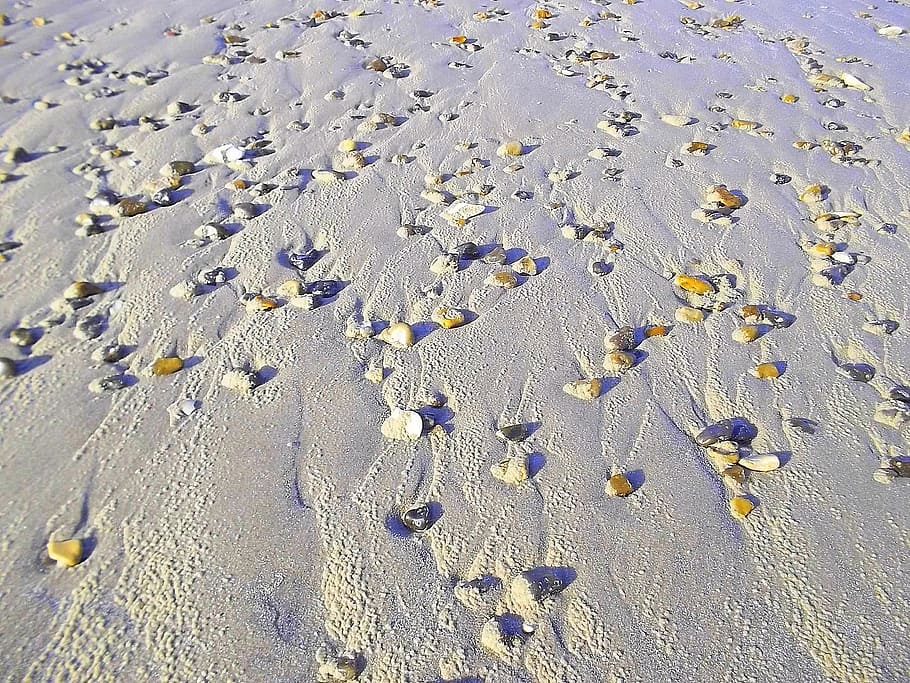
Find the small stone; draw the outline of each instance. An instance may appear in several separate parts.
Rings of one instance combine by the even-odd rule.
[[[299,296],[304,293],[304,284],[302,281],[294,279],[290,279],[281,284],[276,291],[279,296],[289,298]]]
[[[868,364],[864,363],[847,363],[838,366],[837,371],[841,375],[858,382],[869,382],[875,375],[875,368]]]
[[[910,387],[899,385],[889,389],[887,397],[891,400],[910,404]]]
[[[25,347],[32,346],[37,339],[37,335],[31,329],[19,327],[12,330],[9,334],[10,341],[15,345],[21,347]]]
[[[103,332],[106,326],[106,320],[100,316],[88,316],[78,321],[73,331],[74,336],[78,339],[85,341],[99,337]]]
[[[799,99],[799,97],[795,95],[791,94],[785,94],[780,97],[781,101],[785,103],[790,104],[796,103]]]
[[[29,154],[23,147],[13,147],[7,151],[7,152],[4,156],[3,161],[8,164],[16,164],[24,162],[29,159]]]
[[[749,498],[742,496],[737,496],[730,500],[730,511],[733,516],[738,519],[743,519],[755,508],[754,503]]]
[[[113,214],[118,217],[132,217],[144,213],[149,209],[145,202],[128,199],[123,199],[114,206]]]
[[[501,144],[496,151],[497,156],[504,158],[519,156],[523,153],[524,149],[522,144],[517,141],[513,140]]]
[[[611,476],[607,485],[607,494],[612,496],[625,497],[631,494],[634,490],[626,475],[622,473],[618,473]]]
[[[92,354],[92,359],[99,362],[114,363],[118,362],[126,356],[128,351],[127,347],[117,343],[106,345],[95,350]]]
[[[411,531],[417,533],[425,531],[430,528],[433,522],[429,506],[424,503],[413,505],[403,510],[400,516],[401,521],[404,526]]]
[[[0,379],[8,379],[14,377],[16,374],[16,363],[12,359],[5,357],[0,357]]]
[[[124,388],[129,385],[122,375],[111,375],[106,377],[97,379],[91,382],[88,388],[93,393],[102,393],[116,391]]]
[[[445,307],[437,307],[431,315],[431,321],[446,329],[451,329],[463,325],[466,320],[464,313],[458,309]]]
[[[313,178],[317,183],[325,185],[339,181],[344,180],[345,176],[340,172],[330,169],[318,169],[312,171]]]
[[[703,429],[695,438],[696,442],[703,447],[708,447],[722,441],[732,441],[738,444],[749,444],[757,435],[757,430],[755,426],[745,420],[737,418],[732,418],[719,421]]]
[[[85,281],[76,281],[66,288],[63,293],[63,297],[68,300],[79,299],[94,296],[103,292],[104,290],[96,284]]]
[[[63,541],[48,541],[47,548],[47,553],[50,558],[58,563],[58,565],[71,568],[79,564],[83,561],[83,542],[79,539],[71,539]]]
[[[899,477],[905,478],[910,476],[910,457],[906,456],[900,456],[896,457],[891,457],[888,461],[889,467],[895,471]]]
[[[511,267],[517,274],[528,276],[534,276],[538,274],[538,270],[536,262],[529,256],[524,256],[511,265]]]
[[[507,271],[498,271],[488,276],[484,281],[486,285],[498,287],[504,289],[511,289],[517,286],[517,280],[514,274]]]
[[[459,269],[460,261],[457,254],[448,253],[437,256],[430,265],[429,270],[436,275],[448,275],[456,273]]]
[[[391,413],[381,425],[381,432],[384,437],[394,440],[409,441],[415,441],[420,438],[423,432],[423,421],[419,413],[413,411],[400,409],[396,407],[392,409]]]
[[[221,386],[230,390],[240,393],[248,393],[257,386],[258,382],[255,374],[246,368],[235,367],[223,375],[220,382]]]
[[[260,294],[256,294],[248,298],[244,303],[244,307],[248,313],[254,313],[270,311],[279,308],[279,303],[276,299],[266,296]]]
[[[718,288],[711,282],[699,277],[682,274],[677,274],[674,279],[674,283],[684,291],[704,296],[716,293]]]
[[[746,477],[746,470],[737,464],[731,464],[724,468],[722,472],[723,476],[739,484],[743,484]]]
[[[400,322],[395,322],[388,327],[382,330],[376,337],[380,340],[385,342],[391,346],[400,349],[408,348],[414,345],[415,339],[413,331],[408,323]]]
[[[501,245],[496,245],[483,256],[481,257],[481,261],[486,264],[503,265],[507,258],[505,250]]]
[[[496,436],[504,441],[517,442],[525,441],[530,435],[530,431],[527,425],[519,423],[520,424],[516,424],[501,426],[496,432]]]
[[[496,479],[506,484],[516,486],[527,480],[529,476],[527,457],[524,454],[504,459],[492,465],[490,469],[492,476]]]
[[[319,683],[338,683],[355,680],[358,675],[358,670],[355,657],[346,655],[339,655],[321,663],[317,671],[317,679]]]
[[[348,153],[357,150],[358,144],[356,141],[351,138],[348,138],[341,141],[337,147],[338,151],[344,153]]]
[[[737,464],[744,468],[752,471],[767,472],[775,470],[780,468],[782,463],[777,455],[773,454],[752,454],[739,459]]]
[[[178,357],[162,357],[154,361],[151,368],[151,374],[155,376],[162,376],[172,374],[177,372],[183,368],[183,360]]]
[[[660,116],[661,121],[675,127],[682,127],[690,125],[696,122],[696,119],[688,116],[675,114],[664,114]]]
[[[677,308],[674,314],[674,317],[678,322],[690,324],[697,324],[703,321],[705,317],[704,311],[700,309],[688,306],[682,306]]]
[[[817,183],[813,183],[804,188],[798,195],[799,200],[805,203],[811,203],[820,202],[824,199],[825,191],[822,185]]]
[[[603,363],[603,368],[607,371],[616,374],[620,374],[625,372],[632,368],[637,363],[637,358],[636,354],[630,351],[611,351],[606,356]]]
[[[189,300],[201,292],[200,286],[195,282],[189,280],[185,280],[172,287],[169,291],[170,296],[178,299]]]
[[[598,378],[593,378],[588,380],[579,380],[567,383],[563,387],[563,391],[569,395],[582,400],[592,400],[597,398],[601,395],[602,387],[602,381]]]
[[[733,340],[742,343],[749,343],[754,341],[763,335],[762,329],[756,325],[742,325],[733,330],[732,336]]]
[[[604,346],[606,351],[629,351],[634,349],[639,345],[639,340],[634,329],[630,326],[623,326],[604,339]]]
[[[728,190],[725,185],[715,185],[710,188],[706,194],[706,201],[710,203],[715,203],[719,206],[728,209],[737,209],[741,207],[743,203],[742,199]]]
[[[256,206],[252,203],[248,202],[243,202],[234,206],[232,210],[232,214],[236,219],[247,220],[255,218],[258,214]]]
[[[894,470],[889,467],[878,467],[873,473],[872,477],[876,482],[887,485],[892,483],[893,479],[896,478],[897,474]]]
[[[185,161],[172,161],[165,165],[159,169],[159,175],[164,177],[177,176],[182,176],[190,174],[195,171],[195,165],[193,162]]]
[[[761,363],[749,370],[750,374],[759,379],[771,379],[779,377],[782,373],[779,364],[775,363],[768,362],[764,363]]]

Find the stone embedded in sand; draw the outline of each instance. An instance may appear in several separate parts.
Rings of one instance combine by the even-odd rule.
[[[739,484],[744,484],[746,477],[746,470],[737,464],[731,464],[724,468],[721,473],[721,475]]]
[[[629,351],[635,349],[638,345],[640,340],[637,335],[635,329],[627,325],[621,327],[611,334],[604,338],[604,347],[606,351]]]
[[[712,282],[700,277],[683,274],[677,274],[674,279],[674,283],[679,287],[685,291],[703,296],[713,294],[717,292],[717,288]]]
[[[705,317],[704,311],[700,309],[688,306],[681,306],[676,309],[674,316],[678,322],[690,324],[696,324],[702,322]]]
[[[669,326],[661,324],[654,324],[646,326],[643,336],[647,339],[660,336],[667,336],[671,328]]]
[[[708,447],[723,441],[730,441],[740,445],[750,443],[757,435],[757,430],[755,426],[745,420],[733,418],[721,420],[704,428],[695,438],[696,442],[703,447]]]
[[[375,57],[368,61],[364,66],[364,69],[379,72],[383,72],[388,68],[388,64],[383,59],[379,57]]]
[[[709,146],[707,143],[696,141],[692,141],[683,146],[680,150],[684,153],[696,156],[705,156],[709,150]]]
[[[172,374],[180,371],[183,367],[183,360],[178,357],[162,357],[154,361],[151,368],[151,374],[155,376],[162,376]]]
[[[510,664],[516,664],[520,659],[522,646],[524,639],[521,635],[507,631],[501,622],[501,618],[494,617],[487,620],[482,627],[480,637],[480,644],[483,649]]]
[[[345,176],[340,172],[330,169],[317,169],[312,171],[312,177],[317,183],[325,185],[344,180]]]
[[[755,507],[753,502],[749,498],[741,496],[737,496],[731,499],[729,506],[730,506],[731,513],[735,518],[742,519],[746,517]]]
[[[295,279],[288,279],[277,288],[276,293],[280,296],[288,298],[299,296],[304,293],[304,283],[302,281]]]
[[[841,79],[847,87],[863,91],[871,91],[872,87],[858,78],[849,73],[845,72],[841,74]]]
[[[255,218],[258,214],[257,206],[250,202],[242,202],[235,205],[232,209],[232,214],[235,219],[247,220]]]
[[[527,456],[523,454],[504,459],[492,465],[490,469],[492,476],[496,479],[506,484],[516,486],[527,480],[529,476]]]
[[[179,176],[189,175],[195,171],[195,165],[193,162],[185,161],[172,161],[165,165],[159,169],[159,175],[165,177],[169,177],[174,175]]]
[[[635,353],[628,351],[622,351],[618,350],[609,352],[606,356],[603,362],[603,368],[607,371],[616,374],[620,374],[625,372],[633,367],[637,360]]]
[[[47,544],[47,551],[49,558],[57,562],[59,566],[74,567],[83,561],[83,542],[79,539],[70,539],[63,541],[53,541],[49,540]]]
[[[519,156],[524,152],[523,144],[516,140],[512,140],[504,143],[499,146],[496,151],[497,156],[504,158]]]
[[[239,367],[235,367],[223,375],[220,382],[221,386],[230,390],[240,393],[245,393],[249,392],[257,386],[258,382],[256,374],[247,369]]]
[[[463,312],[459,309],[439,306],[431,313],[431,321],[446,329],[450,329],[461,326],[466,322],[466,318]]]
[[[706,201],[719,204],[728,209],[739,209],[742,205],[742,199],[729,191],[725,185],[715,185],[708,189],[706,196]]]
[[[534,259],[526,255],[512,264],[511,267],[517,274],[528,276],[534,276],[538,274],[538,268]]]
[[[251,297],[243,303],[247,312],[253,313],[270,311],[278,308],[279,304],[276,299],[259,294],[258,294]]]
[[[797,102],[800,98],[798,96],[791,94],[785,94],[780,97],[780,99],[782,102],[790,104]]]
[[[94,283],[86,281],[75,281],[63,291],[63,297],[68,300],[79,299],[94,296],[104,291],[101,287]]]
[[[769,472],[780,468],[782,463],[777,455],[773,454],[751,454],[739,459],[737,464],[744,468],[752,471],[765,472]]]
[[[821,202],[824,198],[824,187],[818,183],[813,183],[804,188],[798,195],[799,200],[805,203]]]
[[[190,300],[202,291],[199,284],[193,281],[185,280],[173,286],[169,291],[170,296],[179,299],[186,300]]]
[[[408,529],[413,532],[423,532],[430,528],[433,523],[430,507],[424,503],[419,503],[411,506],[402,511],[400,517],[402,524]]]
[[[507,271],[498,271],[488,276],[484,281],[485,285],[493,286],[505,289],[510,289],[517,286],[517,280],[514,274]]]
[[[81,319],[76,324],[73,333],[76,338],[82,340],[88,340],[96,338],[101,335],[106,327],[106,321],[104,317],[96,315],[92,315]]]
[[[448,275],[456,273],[459,269],[460,261],[457,254],[447,253],[438,256],[430,263],[429,270],[436,275]]]
[[[6,357],[0,357],[0,379],[8,379],[14,377],[16,373],[16,364],[14,360]]]
[[[756,325],[742,325],[733,330],[732,338],[739,343],[749,343],[754,341],[763,335],[762,329]]]
[[[413,346],[415,342],[415,337],[412,328],[406,322],[395,322],[388,327],[382,330],[376,337],[380,340],[396,348],[403,349]]]
[[[518,424],[506,425],[499,427],[496,432],[496,436],[502,440],[513,442],[522,442],[530,436],[530,431],[527,425],[519,422]]]
[[[32,346],[38,338],[35,332],[27,328],[23,328],[19,327],[10,331],[9,336],[10,341],[15,345],[21,347],[25,347]]]
[[[869,382],[875,376],[876,372],[874,367],[866,363],[845,363],[838,366],[836,372],[839,374],[857,382]]]
[[[567,383],[563,387],[564,392],[576,398],[584,400],[593,400],[600,396],[602,389],[602,381],[598,378],[594,378],[587,380],[579,380]]]
[[[145,202],[128,199],[123,199],[116,204],[113,208],[113,214],[118,217],[132,217],[144,213],[149,209]]]
[[[395,407],[381,425],[381,432],[384,437],[394,440],[409,441],[414,441],[420,438],[423,432],[423,421],[419,413],[409,410],[405,410]]]
[[[777,363],[768,362],[764,363],[761,363],[749,370],[750,374],[760,379],[771,379],[779,377],[781,373],[780,367]]]
[[[366,159],[362,153],[356,150],[347,153],[341,160],[341,167],[347,170],[358,170],[366,167],[367,163]]]
[[[738,119],[734,119],[731,123],[731,127],[738,130],[753,131],[759,128],[761,124],[754,121]]]
[[[664,114],[660,116],[661,121],[675,127],[682,127],[690,125],[697,121],[693,118],[688,116],[675,114]]]
[[[631,494],[634,490],[626,475],[622,473],[618,473],[611,476],[607,485],[607,494],[612,496],[625,497]]]

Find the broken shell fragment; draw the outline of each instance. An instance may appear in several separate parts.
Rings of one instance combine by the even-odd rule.
[[[383,436],[391,440],[410,441],[415,441],[420,438],[423,432],[423,421],[419,413],[409,410],[405,410],[395,407],[381,425],[381,432]]]
[[[527,456],[521,455],[506,458],[492,465],[490,469],[492,476],[499,481],[509,485],[518,485],[527,480],[529,476]]]
[[[71,539],[63,541],[48,541],[47,546],[47,552],[50,559],[56,561],[58,565],[71,568],[79,564],[83,561],[83,542],[79,539]]]
[[[731,514],[738,519],[742,519],[752,512],[755,506],[753,502],[749,498],[742,496],[735,496],[729,503]]]
[[[451,329],[462,325],[467,321],[464,313],[458,309],[454,308],[441,307],[437,307],[431,315],[431,321],[446,329]]]
[[[488,276],[484,281],[485,284],[505,289],[511,289],[517,286],[517,280],[514,274],[507,271],[498,271]]]
[[[602,381],[598,378],[594,378],[587,380],[579,380],[567,383],[563,387],[563,391],[569,395],[582,400],[593,400],[600,396],[602,389]]]
[[[407,323],[401,322],[395,322],[388,327],[382,330],[376,337],[380,340],[385,342],[394,348],[403,349],[413,346],[415,342],[415,337],[412,328]]]
[[[255,373],[245,368],[235,367],[223,375],[220,382],[221,386],[238,393],[248,393],[257,386],[258,380]]]

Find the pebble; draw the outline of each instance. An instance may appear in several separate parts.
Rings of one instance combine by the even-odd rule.
[[[603,362],[603,369],[611,373],[618,374],[626,372],[634,366],[637,361],[637,357],[635,353],[628,351],[611,351],[606,356]]]
[[[504,441],[515,442],[522,442],[530,436],[530,430],[526,424],[518,423],[520,424],[515,424],[502,426],[497,429],[496,434],[497,437]]]
[[[733,340],[742,343],[749,343],[755,341],[763,335],[762,327],[755,325],[741,325],[734,329],[732,336]]]
[[[486,264],[500,265],[504,265],[507,259],[507,256],[504,248],[500,245],[496,245],[481,257],[481,261]]]
[[[183,300],[190,300],[202,291],[197,283],[189,280],[184,280],[170,288],[169,293],[172,297]]]
[[[317,671],[317,680],[321,683],[340,683],[355,680],[359,673],[355,658],[351,656],[343,655],[333,657],[327,661],[321,663]]]
[[[183,368],[183,360],[178,357],[163,357],[155,360],[151,367],[151,374],[155,376],[162,376],[172,374],[177,372]]]
[[[875,368],[868,364],[864,363],[846,363],[838,366],[837,371],[841,375],[858,382],[869,382],[875,375]]]
[[[71,539],[63,541],[48,541],[47,546],[47,555],[60,566],[71,568],[79,564],[83,561],[83,542],[79,539]]]
[[[431,315],[431,321],[446,329],[451,329],[465,324],[466,320],[466,315],[460,310],[455,308],[441,307],[435,308]]]
[[[674,279],[674,284],[684,291],[703,296],[713,294],[717,292],[717,288],[712,282],[700,277],[683,274],[677,274]]]
[[[395,407],[381,425],[381,432],[384,437],[392,440],[411,441],[415,441],[421,437],[424,428],[423,420],[418,412],[405,410]]]
[[[524,149],[523,145],[518,141],[512,140],[504,143],[499,146],[496,151],[497,156],[504,158],[519,156],[523,154]]]
[[[737,464],[732,464],[725,467],[722,471],[722,476],[723,476],[739,484],[744,484],[746,477],[746,470]]]
[[[623,326],[604,338],[604,347],[606,351],[629,351],[634,349],[639,345],[640,340],[634,328],[630,326]]]
[[[232,213],[233,217],[238,219],[245,220],[253,219],[258,215],[256,206],[252,203],[248,202],[243,202],[233,206]]]
[[[738,465],[748,470],[762,472],[769,472],[780,468],[782,463],[777,455],[773,454],[754,454],[739,458],[737,462]]]
[[[100,316],[87,316],[77,322],[73,332],[76,338],[84,341],[99,337],[103,332],[106,326],[106,319]]]
[[[460,260],[457,254],[448,253],[437,256],[430,265],[429,270],[436,275],[448,275],[456,273],[459,269],[460,265]]]
[[[660,116],[661,121],[675,127],[682,127],[690,125],[696,122],[696,119],[688,116],[675,114],[664,114]]]
[[[731,513],[735,518],[742,519],[749,515],[753,510],[755,506],[753,502],[749,498],[742,496],[737,496],[732,498],[729,505]]]
[[[528,604],[529,598],[535,602],[541,602],[562,592],[568,585],[553,569],[542,567],[524,571],[513,578],[510,587],[510,592],[519,604]]]
[[[38,338],[35,332],[27,328],[23,328],[19,327],[12,330],[9,334],[10,341],[15,345],[21,347],[25,347],[32,346]]]
[[[567,383],[563,386],[563,391],[570,396],[584,400],[592,400],[597,398],[601,395],[602,387],[602,382],[598,377],[586,380],[578,380]]]
[[[705,312],[700,309],[688,306],[682,306],[675,309],[674,317],[678,322],[690,324],[696,324],[702,322],[705,317]]]
[[[423,503],[410,506],[402,511],[400,517],[402,524],[411,531],[417,533],[425,531],[431,527],[433,522],[430,509],[428,505]]]
[[[509,485],[517,486],[529,478],[528,464],[527,457],[523,454],[506,458],[492,465],[490,469],[492,476],[499,481]]]
[[[538,274],[538,268],[534,259],[529,256],[523,256],[511,265],[511,267],[517,274],[528,276],[534,276]]]
[[[498,287],[504,289],[511,289],[517,286],[518,283],[515,275],[507,271],[499,271],[489,275],[484,281],[486,285]]]
[[[159,175],[164,177],[177,176],[182,176],[192,174],[196,169],[194,162],[184,161],[172,161],[159,169]]]
[[[626,475],[622,473],[618,473],[611,476],[607,485],[607,494],[612,496],[625,497],[631,494],[634,490]]]
[[[325,185],[344,180],[345,176],[340,172],[330,169],[320,169],[311,171],[313,178],[317,183]]]
[[[6,357],[0,357],[0,379],[8,379],[14,377],[16,374],[16,364],[14,360]]]
[[[821,202],[824,197],[824,187],[816,182],[805,187],[798,195],[799,200],[805,203],[812,203]]]
[[[75,281],[63,291],[63,298],[70,300],[85,298],[94,296],[104,291],[101,287],[94,283],[86,281]]]
[[[89,390],[93,393],[101,393],[115,391],[125,388],[128,384],[123,375],[112,375],[94,380],[89,384]]]
[[[382,330],[376,337],[380,340],[385,342],[394,348],[403,349],[413,346],[415,342],[415,337],[412,329],[407,323],[401,322],[395,322],[388,327]]]
[[[245,368],[239,367],[234,367],[223,375],[220,382],[221,386],[230,390],[240,393],[247,393],[253,390],[257,386],[258,382],[256,375],[251,371]]]
[[[749,444],[757,435],[757,430],[755,426],[745,420],[734,418],[719,421],[703,429],[695,438],[696,442],[703,447],[707,447],[722,441],[731,441],[737,444]]]
[[[901,385],[897,385],[889,389],[887,397],[891,400],[900,402],[910,404],[910,387]]]
[[[764,363],[760,363],[749,371],[754,377],[761,379],[771,379],[779,377],[782,373],[780,365],[777,363],[768,362]]]

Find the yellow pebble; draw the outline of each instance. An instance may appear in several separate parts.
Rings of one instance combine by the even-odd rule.
[[[67,567],[73,567],[80,563],[83,559],[83,545],[81,540],[77,539],[71,539],[63,541],[48,541],[47,548],[47,552],[49,557],[60,565]]]
[[[177,357],[163,357],[154,361],[151,371],[154,376],[160,376],[169,375],[180,371],[183,367],[183,362],[181,358]]]
[[[731,125],[734,129],[750,131],[757,129],[761,125],[757,122],[748,120],[734,119],[731,123]]]
[[[793,104],[799,100],[798,96],[791,94],[785,94],[780,97],[782,102],[789,104]]]
[[[454,308],[438,307],[431,313],[431,321],[446,329],[451,329],[463,325],[467,319],[463,312]]]
[[[345,153],[355,151],[357,148],[357,144],[355,140],[349,138],[341,141],[338,146],[338,151]]]
[[[619,473],[611,476],[608,483],[608,493],[611,495],[621,497],[625,497],[632,493],[633,488],[625,474]]]
[[[676,285],[685,291],[696,294],[703,295],[711,294],[717,291],[715,286],[710,282],[701,278],[684,274],[676,274],[674,281]]]
[[[737,496],[730,500],[730,509],[733,516],[739,519],[745,518],[755,507],[751,500],[745,497]]]
[[[779,365],[775,363],[768,362],[764,363],[760,363],[749,371],[754,376],[760,379],[771,379],[779,377],[781,375],[781,371]]]

